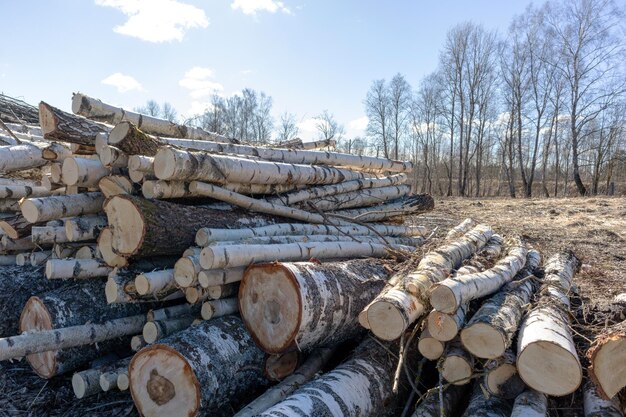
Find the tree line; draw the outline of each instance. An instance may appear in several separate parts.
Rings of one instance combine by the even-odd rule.
[[[344,128],[330,111],[325,110],[315,117],[319,139],[337,139],[339,151],[413,161],[416,167],[412,179],[416,191],[449,196],[507,196],[515,197],[584,195],[626,193],[626,43],[624,37],[624,11],[612,0],[550,0],[539,6],[530,6],[512,20],[506,33],[501,34],[472,22],[463,22],[449,29],[441,49],[437,68],[413,87],[402,74],[373,81],[362,102],[369,122],[364,137],[346,137]],[[272,98],[262,92],[245,88],[241,93],[227,98],[214,95],[206,112],[184,121],[249,143],[279,143],[299,136],[296,114],[282,113],[277,121],[271,116]],[[166,103],[160,106],[150,102],[144,109],[171,120],[177,113]]]

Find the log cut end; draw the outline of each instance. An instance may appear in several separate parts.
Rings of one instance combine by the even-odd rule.
[[[39,330],[51,330],[53,327],[52,322],[52,318],[49,311],[39,297],[33,296],[26,303],[22,311],[20,319],[19,328],[21,333],[28,331]],[[57,366],[56,361],[56,351],[47,351],[28,355],[26,358],[29,364],[36,373],[43,378],[52,378],[56,373]]]
[[[449,355],[443,361],[441,367],[441,374],[444,379],[453,385],[464,385],[470,383],[473,372],[473,367],[464,357],[455,355]]]
[[[488,373],[485,378],[485,384],[488,391],[494,395],[504,398],[511,399],[515,398],[524,390],[525,386],[521,379],[519,377],[515,364],[506,363],[499,366]]]
[[[100,231],[97,242],[97,247],[103,261],[108,265],[112,267],[116,267],[120,268],[128,266],[128,259],[117,254],[113,251],[112,244],[112,234],[111,230],[107,226]]]
[[[157,178],[164,180],[170,179],[174,176],[176,168],[176,153],[173,149],[169,148],[161,148],[156,155],[154,161],[154,171]]]
[[[129,389],[129,378],[127,373],[121,373],[117,375],[117,380],[116,385],[117,383],[117,388],[121,391],[125,391]]]
[[[620,392],[626,385],[626,366],[622,365],[626,363],[626,337],[624,332],[618,332],[602,338],[600,342],[589,351],[588,356],[592,364],[590,370],[590,374],[600,389],[608,398],[612,398]]]
[[[477,357],[487,359],[494,359],[502,356],[506,349],[506,341],[504,336],[494,327],[486,323],[482,323],[478,322],[465,328],[461,331],[460,336],[463,346],[472,354]]]
[[[72,377],[71,383],[73,391],[77,399],[81,399],[85,397],[88,393],[88,388],[89,388],[88,384],[80,373],[75,373]]]
[[[20,207],[23,217],[30,223],[37,223],[39,220],[39,210],[37,205],[34,200],[26,199],[20,203]]]
[[[117,124],[116,124],[114,128],[110,131],[108,139],[108,144],[115,145],[122,141],[126,138],[130,131],[132,126],[129,122],[123,121]]]
[[[42,132],[45,139],[47,135],[53,133],[56,131],[57,120],[54,112],[50,109],[49,105],[43,102],[39,102],[39,121]]]
[[[67,185],[74,185],[78,184],[79,180],[80,168],[78,162],[75,158],[66,158],[63,162],[61,167],[62,173],[63,182]]]
[[[371,331],[379,338],[390,341],[398,339],[405,330],[405,317],[395,303],[389,302],[385,300],[380,300],[370,305],[367,311],[367,320]]]
[[[459,305],[459,303],[454,293],[451,289],[446,286],[442,285],[437,285],[432,291],[430,295],[430,301],[433,308],[438,311],[450,314],[454,313]]]
[[[441,341],[450,341],[456,336],[459,330],[458,325],[454,318],[454,316],[434,310],[428,315],[428,328],[431,336]]]
[[[299,363],[300,355],[298,351],[291,351],[284,354],[272,355],[267,355],[264,366],[264,372],[267,378],[272,381],[280,381],[295,372]]]
[[[130,391],[135,404],[140,414],[146,417],[161,416],[194,416],[199,412],[201,395],[199,383],[195,374],[187,360],[175,350],[165,345],[159,344],[145,348],[135,355],[129,366]]]
[[[137,208],[132,201],[121,196],[116,196],[107,201],[105,208],[111,227],[115,229],[112,235],[112,247],[117,254],[128,255],[132,255],[141,247],[145,233],[144,222],[141,212]]]
[[[582,380],[582,370],[578,357],[574,356],[570,351],[556,344],[545,341],[538,341],[527,346],[518,354],[517,361],[518,372],[523,381],[531,388],[551,396],[563,396],[574,392],[579,386]]]
[[[436,360],[440,358],[444,351],[445,347],[444,343],[430,336],[427,331],[424,331],[418,342],[418,350],[422,355],[424,357],[429,360]]]
[[[244,275],[239,292],[239,299],[241,315],[246,326],[259,346],[268,353],[281,353],[293,346],[298,332],[302,315],[302,307],[297,282],[292,272],[283,265],[276,263],[255,265],[249,268]]]

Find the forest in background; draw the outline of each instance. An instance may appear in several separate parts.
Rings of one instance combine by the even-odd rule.
[[[612,0],[551,0],[539,6],[530,6],[512,21],[506,33],[499,33],[472,22],[460,23],[450,29],[440,50],[439,63],[435,70],[412,87],[400,72],[389,79],[374,79],[362,102],[368,123],[364,137],[348,137],[343,126],[330,110],[323,110],[315,118],[319,139],[336,139],[338,149],[352,154],[381,156],[414,161],[413,185],[417,191],[448,196],[564,197],[573,195],[626,194],[626,28],[623,8]],[[272,115],[272,97],[262,92],[244,88],[241,93],[230,97],[212,95],[206,112],[180,121],[251,143],[278,143],[298,136],[298,116],[285,112],[276,120]],[[172,120],[178,119],[177,111],[167,103],[160,105],[151,99],[140,111]]]

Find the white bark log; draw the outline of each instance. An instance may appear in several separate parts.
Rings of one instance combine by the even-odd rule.
[[[154,173],[154,157],[142,155],[132,155],[128,157],[128,168],[137,171],[148,173]]]
[[[468,310],[468,305],[462,305],[452,314],[443,313],[433,309],[429,314],[427,319],[429,331],[432,336],[440,341],[445,342],[452,340],[458,333],[465,323],[467,308]]]
[[[587,381],[584,386],[583,394],[584,414],[585,417],[623,417],[624,415],[621,411],[617,400],[607,400],[603,398],[598,394],[596,386],[591,381]]]
[[[101,277],[106,277],[113,269],[101,261],[93,259],[66,259],[51,259],[46,262],[45,274],[47,279],[67,279],[71,278],[78,279],[87,279]]]
[[[98,153],[101,164],[106,168],[112,169],[119,168],[128,168],[128,156],[119,149],[113,146],[107,145],[101,149],[100,153]]]
[[[206,269],[229,268],[243,266],[260,262],[270,262],[277,259],[285,261],[306,261],[312,258],[326,260],[335,258],[384,257],[389,254],[388,247],[384,245],[365,243],[343,242],[328,242],[314,243],[301,243],[270,245],[242,245],[205,247],[202,251],[200,259],[201,266]],[[393,249],[412,251],[412,248],[392,244]]]
[[[455,339],[447,344],[441,363],[441,376],[448,382],[454,385],[464,385],[471,382],[471,377],[474,372],[474,358],[468,352],[464,350],[459,340]]]
[[[285,223],[253,228],[237,229],[223,229],[203,228],[199,229],[196,235],[196,243],[200,246],[208,246],[211,242],[222,241],[235,241],[261,237],[279,236],[300,235],[321,235],[354,236],[362,235],[373,236],[407,236],[411,237],[416,236],[424,236],[427,232],[426,228],[422,226],[412,226],[396,225],[374,224],[367,226],[354,225],[346,226],[333,226],[313,224]]]
[[[111,170],[103,165],[99,160],[75,157],[71,157],[64,160],[62,166],[62,176],[63,182],[67,185],[77,185],[81,187],[88,187],[92,188],[98,186],[98,182],[104,177],[109,175]]]
[[[116,195],[125,194],[136,194],[132,181],[128,177],[120,175],[110,175],[102,178],[99,182],[98,187],[105,197],[108,198]]]
[[[400,198],[404,197],[410,193],[410,186],[406,185],[393,186],[361,190],[320,198],[313,199],[309,200],[301,206],[307,208],[310,205],[322,211],[332,211],[358,207],[362,207],[375,205]]]
[[[200,266],[199,256],[187,256],[179,259],[174,266],[174,277],[175,283],[182,288],[193,286],[198,284],[198,273],[204,269]]]
[[[206,301],[202,304],[201,311],[201,315],[204,320],[208,320],[226,315],[233,314],[237,313],[239,311],[238,298],[223,298],[225,299],[210,300]]]
[[[7,198],[16,199],[34,197],[45,197],[55,195],[64,194],[64,189],[52,191],[48,190],[42,186],[34,187],[29,186],[9,185],[0,185],[0,198],[4,199]]]
[[[470,402],[462,417],[510,417],[512,406],[510,401],[494,396],[487,397],[483,392],[479,384],[474,384]]]
[[[73,256],[77,259],[95,259],[102,260],[102,257],[96,245],[92,244],[90,245],[84,245],[77,250]]]
[[[79,216],[87,214],[95,214],[101,212],[104,201],[102,194],[97,192],[91,192],[81,194],[49,197],[24,199],[20,206],[24,217],[31,223],[36,223],[56,219]]]
[[[112,246],[112,233],[109,227],[104,227],[100,232],[97,242],[97,248],[101,255],[102,259],[108,266],[113,267],[124,267],[128,266],[129,262],[127,258],[119,255],[114,252]]]
[[[16,255],[0,255],[0,265],[4,266],[15,265],[16,263]]]
[[[34,267],[42,265],[46,263],[48,259],[50,259],[52,255],[52,251],[38,251],[30,254],[29,259],[29,264]]]
[[[96,135],[94,142],[94,147],[97,155],[98,153],[98,156],[107,145],[108,147],[108,140],[109,134],[107,133],[101,132]]]
[[[146,316],[148,321],[154,321],[165,320],[182,316],[197,316],[200,311],[200,309],[195,306],[188,304],[178,304],[175,305],[158,309],[149,310]]]
[[[246,268],[244,267],[238,267],[236,268],[219,269],[209,270],[202,270],[198,275],[198,283],[204,288],[208,288],[214,286],[228,284],[241,281]]]
[[[400,218],[411,214],[415,215],[432,210],[434,206],[434,202],[431,196],[427,194],[420,194],[407,197],[401,199],[370,207],[351,209],[339,210],[328,213],[338,216],[343,219],[353,219],[362,222],[377,222]]]
[[[51,245],[57,243],[62,243],[69,242],[64,227],[41,226],[39,227],[32,227],[31,232],[31,238],[34,244],[39,245]]]
[[[546,417],[548,412],[548,400],[545,394],[529,389],[518,395],[513,406],[511,417]]]
[[[427,321],[421,333],[420,338],[418,342],[418,349],[420,353],[424,357],[431,361],[439,359],[442,356],[445,349],[445,344],[441,341],[433,337],[430,333],[428,327]]]
[[[183,151],[172,148],[161,148],[155,157],[154,170],[157,178],[165,180],[184,180],[188,181],[197,180],[222,184],[231,182],[240,183],[267,184],[331,184],[363,178],[365,174],[350,170],[337,168],[255,160],[223,155]]]
[[[108,225],[106,216],[81,216],[72,218],[66,219],[64,223],[64,227],[67,239],[72,242],[79,241],[89,241],[97,239],[102,229]]]
[[[43,158],[42,151],[39,147],[29,144],[19,144],[21,145],[4,146],[0,146],[0,172],[6,173],[40,167],[48,162]]]
[[[149,344],[153,343],[168,336],[183,330],[189,327],[196,318],[192,316],[183,316],[169,319],[153,321],[148,322],[144,325],[142,334],[145,341]]]
[[[174,269],[166,269],[162,270],[142,273],[135,278],[135,283],[138,294],[145,296],[152,296],[156,298],[161,298],[175,291],[176,287],[174,277]]]
[[[344,182],[337,184],[307,188],[307,189],[298,191],[282,196],[275,197],[268,199],[269,202],[277,204],[291,205],[305,201],[343,194],[359,190],[379,188],[404,184],[408,178],[406,174],[399,174],[393,176],[381,178],[370,178]]]
[[[512,350],[508,349],[503,356],[499,358],[489,360],[484,364],[483,371],[485,375],[483,379],[483,386],[490,394],[508,399],[514,399],[525,390],[525,385],[519,377],[515,363],[516,357]]]
[[[449,230],[447,234],[445,239],[449,241],[455,240],[462,236],[478,224],[471,218],[467,218],[458,225]]]
[[[450,314],[454,313],[461,305],[466,304],[475,299],[491,294],[513,279],[516,274],[522,269],[526,261],[527,250],[523,242],[518,238],[512,244],[507,256],[499,261],[491,268],[483,272],[459,275],[453,278],[448,278],[436,284],[430,295],[430,303],[436,310]]]
[[[75,373],[72,377],[72,388],[75,396],[79,399],[98,394],[98,393],[102,392],[99,381],[102,373],[101,369],[90,369]]]
[[[306,361],[292,374],[275,386],[269,389],[263,394],[238,412],[232,417],[255,417],[286,398],[290,394],[310,380],[322,369],[332,356],[334,350],[329,348],[317,348],[308,357]]]
[[[14,252],[25,251],[29,250],[36,249],[36,245],[32,241],[31,237],[29,236],[19,239],[10,239],[7,235],[3,235],[0,241],[0,251],[5,252]]]
[[[350,235],[346,236],[328,235],[293,235],[289,236],[275,236],[259,237],[235,241],[224,241],[212,242],[209,246],[222,246],[237,245],[282,244],[306,242],[353,242],[398,245],[417,247],[423,245],[423,239],[419,238],[401,237],[370,236]]]
[[[147,345],[142,335],[136,335],[131,338],[130,346],[132,351],[137,352]]]
[[[545,275],[537,305],[526,317],[520,328],[517,350],[517,368],[522,379],[529,387],[549,395],[560,396],[575,392],[582,380],[582,370],[570,328],[569,309],[570,305],[568,295],[572,285],[573,276],[579,262],[572,252],[564,252],[549,259],[545,266]]]
[[[67,144],[58,142],[54,142],[42,149],[42,157],[47,160],[52,161],[61,161],[68,157],[72,156],[72,152],[70,148]]]

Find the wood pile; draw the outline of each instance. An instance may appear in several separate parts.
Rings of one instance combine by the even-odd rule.
[[[25,357],[35,373],[44,378],[72,374],[71,386],[78,399],[116,391],[128,391],[142,416],[377,416],[382,415],[547,416],[548,396],[565,396],[584,386],[585,415],[622,415],[617,399],[626,384],[626,370],[611,372],[624,356],[625,324],[617,319],[599,335],[588,355],[591,367],[586,373],[572,333],[570,294],[580,261],[571,251],[555,254],[542,263],[542,255],[517,235],[501,236],[488,225],[468,219],[441,236],[408,220],[435,207],[431,196],[414,194],[406,183],[413,163],[314,149],[334,146],[332,140],[309,144],[297,139],[274,147],[251,146],[208,131],[130,112],[76,92],[70,114],[43,102],[37,107],[0,95],[0,230],[0,264],[40,271],[40,279],[0,282],[10,311],[0,322],[0,361]]]

